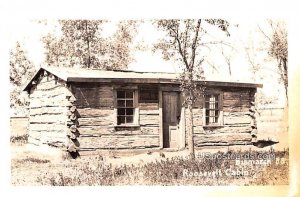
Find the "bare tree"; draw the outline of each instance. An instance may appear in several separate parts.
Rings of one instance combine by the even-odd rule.
[[[234,47],[230,47],[230,48],[228,47],[226,48],[229,48],[228,51],[225,50],[223,46],[221,48],[221,53],[224,58],[226,64],[228,68],[229,75],[231,76],[232,74],[231,66],[232,62],[232,59],[234,55],[235,49]]]
[[[166,32],[167,36],[158,43],[155,47],[157,49],[161,49],[164,59],[172,59],[183,64],[184,68],[180,78],[181,84],[181,89],[183,93],[184,103],[188,109],[188,119],[189,121],[187,125],[188,141],[188,147],[191,158],[195,158],[194,148],[193,127],[193,106],[197,97],[198,89],[203,90],[203,87],[198,87],[196,81],[199,80],[204,79],[204,75],[202,65],[205,59],[205,57],[202,52],[203,48],[207,47],[211,44],[219,44],[218,42],[212,41],[206,42],[202,39],[204,35],[206,35],[208,31],[203,24],[209,24],[217,27],[229,35],[228,30],[229,23],[227,21],[220,19],[196,19],[189,19],[185,20],[163,20],[155,21],[157,28]]]

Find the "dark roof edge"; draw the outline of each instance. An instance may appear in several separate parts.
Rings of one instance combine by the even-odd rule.
[[[67,82],[72,82],[93,83],[122,83],[126,82],[135,83],[151,83],[170,84],[180,84],[179,80],[172,79],[156,78],[84,78],[72,77],[68,77]],[[263,84],[250,83],[232,82],[212,81],[198,81],[199,86],[200,85],[217,86],[237,87],[252,88],[262,88]]]
[[[44,70],[51,73],[61,79],[68,82],[85,82],[83,83],[91,82],[116,83],[121,82],[123,83],[127,81],[127,82],[134,83],[151,83],[172,84],[180,84],[179,80],[177,79],[155,78],[88,78],[72,77],[68,77],[64,79],[64,77],[60,76],[58,76],[47,69],[47,67],[41,66],[36,72],[30,81],[29,81],[23,86],[22,90],[24,91],[28,91],[28,90],[31,86],[32,82],[38,77],[40,72]],[[264,84],[248,83],[234,82],[212,81],[198,81],[198,85],[218,86],[236,87],[253,88],[262,88]]]
[[[41,72],[43,68],[41,67],[40,67],[29,81],[22,87],[22,91],[27,91],[31,85],[32,82],[38,77],[40,72]]]

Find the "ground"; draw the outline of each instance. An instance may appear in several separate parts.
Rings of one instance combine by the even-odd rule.
[[[21,143],[12,143],[11,147],[12,155],[11,171],[13,185],[280,185],[288,185],[288,149],[280,150],[273,150],[275,145],[262,148],[258,148],[253,146],[229,147],[225,147],[216,149],[206,148],[196,151],[196,160],[191,160],[188,156],[188,151],[157,151],[153,152],[149,151],[137,154],[125,154],[118,152],[108,152],[90,156],[81,156],[78,160],[71,159],[62,154],[58,156],[55,152],[43,151],[36,152]],[[212,157],[213,152],[223,155],[229,154],[244,155],[250,153],[250,155],[262,154],[269,155],[276,155],[276,158],[268,164],[264,163],[259,163],[239,165],[233,160]],[[263,162],[267,161],[269,158],[264,158]],[[212,174],[212,172],[219,172],[219,174]],[[231,171],[225,171],[225,169],[231,169]],[[246,170],[248,174],[241,172]]]

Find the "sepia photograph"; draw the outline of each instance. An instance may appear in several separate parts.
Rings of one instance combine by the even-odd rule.
[[[39,19],[22,21],[22,25],[28,28],[15,32],[15,40],[9,53],[10,108],[11,184],[17,186],[94,186],[149,185],[176,186],[180,185],[205,186],[222,186],[227,185],[248,186],[289,185],[289,152],[287,114],[288,110],[288,51],[287,26],[285,21],[276,19],[246,20],[204,19],[166,19],[114,20],[59,19],[55,20]]]
[[[299,37],[300,29],[297,6],[287,2],[270,1],[215,1],[175,0],[171,1],[105,0],[68,1],[6,0],[0,2],[0,21],[1,103],[1,139],[0,185],[7,196],[58,196],[62,195],[79,196],[87,195],[120,196],[174,196],[243,196],[298,197],[300,188],[299,153],[300,63],[299,59],[300,47]]]

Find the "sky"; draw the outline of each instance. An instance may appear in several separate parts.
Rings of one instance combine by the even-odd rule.
[[[224,47],[225,52],[230,52],[231,60],[231,75],[229,75],[228,68],[224,58],[221,54],[220,48],[212,47],[212,51],[209,52],[206,57],[208,61],[203,64],[205,76],[207,80],[211,80],[262,83],[264,86],[262,91],[271,97],[277,96],[279,105],[283,105],[285,101],[283,90],[283,86],[279,84],[277,79],[278,75],[273,72],[269,72],[268,69],[263,71],[263,77],[257,77],[254,82],[251,70],[251,66],[246,58],[245,49],[245,45],[254,44],[257,46],[261,44],[262,35],[258,30],[258,25],[267,31],[269,26],[266,26],[266,19],[255,19],[241,20],[235,18],[228,21],[231,25],[230,34],[230,38],[223,35],[214,28],[209,29],[213,38],[233,43],[235,50]],[[41,38],[48,33],[52,33],[57,35],[61,35],[60,27],[56,19],[51,19],[47,20],[47,26],[43,23],[38,23],[37,20],[19,19],[13,20],[9,23],[10,36],[9,47],[13,48],[17,40],[24,44],[30,60],[38,67],[45,61],[45,52]],[[164,32],[159,32],[149,21],[145,20],[138,28],[138,33],[135,38],[133,45],[137,44],[141,42],[149,48],[142,51],[135,51],[133,55],[135,60],[127,66],[129,70],[152,72],[181,72],[179,62],[167,61],[163,59],[161,53],[157,52],[153,53],[151,47],[155,43],[164,36]],[[115,31],[118,20],[112,20],[103,26],[103,36],[109,36]],[[268,68],[273,68],[275,62],[264,61],[264,66]],[[212,65],[216,68],[215,70]]]

